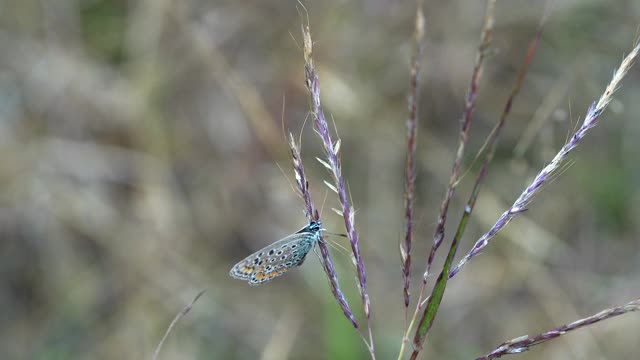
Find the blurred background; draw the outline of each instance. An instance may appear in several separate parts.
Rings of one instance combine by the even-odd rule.
[[[302,128],[310,106],[304,82],[300,27],[307,19],[296,1],[247,1],[1,0],[0,5],[0,315],[0,357],[4,359],[120,359],[149,358],[173,317],[203,288],[207,292],[171,333],[159,357],[163,359],[367,359],[369,353],[334,301],[317,258],[312,253],[302,267],[263,286],[253,287],[227,276],[230,267],[246,255],[304,226],[303,204],[289,185],[293,175],[283,130],[301,134],[303,155],[315,205],[324,205],[323,222],[331,232],[345,232],[341,219],[329,209],[339,203],[322,183],[331,178],[315,158],[323,153],[309,122]],[[471,359],[486,353],[505,340],[542,331],[635,299],[640,295],[640,167],[637,160],[640,153],[640,69],[634,67],[597,126],[572,155],[570,166],[541,192],[528,211],[513,222],[451,282],[422,358]],[[356,222],[368,277],[375,341],[379,359],[396,358],[404,323],[398,243],[402,234],[403,179],[407,94],[415,2],[379,1],[328,1],[307,3],[325,111],[334,119],[342,141],[342,167],[357,211]],[[583,117],[590,103],[599,97],[615,69],[638,37],[640,2],[630,0],[557,0],[500,142],[499,149],[458,254],[462,256],[554,154]],[[414,274],[423,273],[439,206],[450,173],[465,95],[479,41],[485,1],[425,1],[427,28],[422,65]],[[444,255],[475,175],[472,159],[502,111],[527,47],[543,14],[544,1],[498,1],[494,39],[482,79],[464,170],[471,168],[460,185],[449,216]],[[519,359],[630,359],[638,355],[639,315],[627,314],[535,348]],[[345,293],[359,319],[362,313],[348,254],[332,252]],[[343,237],[331,239],[346,247]]]

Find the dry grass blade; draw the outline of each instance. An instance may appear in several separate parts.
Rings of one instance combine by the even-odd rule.
[[[204,294],[205,290],[201,290],[194,298],[182,311],[178,313],[169,326],[166,331],[163,337],[157,346],[152,356],[152,360],[156,360],[163,345],[168,336],[179,320],[183,318],[192,308],[196,301]]]

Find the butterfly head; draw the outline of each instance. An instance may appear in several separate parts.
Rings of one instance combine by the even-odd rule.
[[[311,221],[307,227],[306,230],[313,233],[318,232],[322,230],[322,225],[321,221],[317,220],[319,221]]]

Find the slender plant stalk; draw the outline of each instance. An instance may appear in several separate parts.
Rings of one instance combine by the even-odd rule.
[[[481,41],[477,51],[475,64],[467,93],[461,128],[459,135],[459,141],[455,159],[452,168],[448,186],[443,200],[441,204],[437,225],[434,234],[434,242],[431,249],[423,279],[425,284],[436,253],[444,237],[445,231],[445,227],[449,205],[459,182],[459,172],[464,154],[469,135],[470,126],[473,118],[472,115],[475,108],[477,97],[477,87],[482,74],[482,69],[487,50],[490,45],[494,22],[494,16],[495,0],[488,0],[486,10],[484,23],[481,37]]]
[[[544,23],[544,17],[534,38],[529,45],[527,53],[519,71],[515,84],[503,110],[502,114],[498,122],[488,137],[483,147],[485,150],[485,156],[483,160],[472,190],[469,198],[462,215],[461,224],[466,224],[473,210],[482,185],[488,171],[489,166],[495,154],[499,137],[509,115],[514,101],[520,90],[528,69],[529,64],[533,57],[542,33],[542,27]],[[464,231],[464,225],[458,228],[461,237]]]
[[[410,359],[416,359],[421,350],[426,337],[434,322],[445,291],[449,277],[448,275],[467,223],[473,210],[482,184],[487,172],[495,151],[498,138],[509,114],[514,100],[518,94],[542,33],[542,29],[547,15],[546,12],[541,21],[535,36],[531,42],[520,69],[514,86],[499,120],[496,126],[488,137],[486,154],[472,191],[461,218],[442,270],[437,280],[431,295],[428,300],[421,319],[418,324],[414,338],[414,351]]]
[[[556,174],[561,165],[568,155],[580,142],[589,130],[596,126],[601,115],[611,100],[613,94],[618,87],[620,82],[624,77],[633,64],[635,59],[640,51],[640,43],[638,43],[631,52],[624,59],[614,74],[611,81],[598,101],[593,103],[588,110],[583,123],[569,139],[551,161],[551,162],[540,171],[529,185],[520,195],[509,209],[503,213],[489,231],[480,237],[469,252],[449,273],[449,278],[455,276],[466,263],[472,258],[478,255],[482,249],[487,246],[490,240],[505,226],[519,214],[527,210],[527,207],[534,197],[543,187],[552,175]]]
[[[598,322],[622,315],[626,313],[640,310],[640,299],[637,299],[624,305],[604,310],[596,314],[550,330],[535,336],[529,336],[527,335],[510,340],[503,343],[495,349],[486,355],[478,358],[475,360],[489,360],[498,358],[505,355],[518,354],[528,350],[533,346],[540,344],[559,337],[571,331],[594,324]]]
[[[424,301],[424,296],[426,288],[428,274],[435,257],[435,254],[441,243],[444,236],[445,225],[449,204],[455,192],[458,182],[460,168],[468,139],[468,135],[477,98],[477,89],[481,76],[486,52],[491,42],[491,35],[493,31],[495,0],[488,0],[486,8],[483,27],[482,27],[480,44],[477,52],[473,71],[467,92],[466,100],[461,123],[461,130],[459,136],[459,142],[446,194],[440,206],[440,211],[437,222],[437,227],[434,234],[434,243],[432,244],[423,278],[422,284],[415,310],[405,332],[398,357],[398,360],[402,358],[404,351],[405,345],[408,341],[408,336]],[[408,295],[405,291],[405,306],[408,306]],[[409,281],[405,278],[405,289]]]
[[[306,84],[311,96],[311,111],[314,121],[314,128],[323,144],[327,161],[317,159],[328,169],[332,176],[334,185],[328,187],[337,193],[341,206],[341,213],[343,217],[346,231],[350,244],[355,263],[360,294],[367,323],[368,337],[368,346],[371,357],[375,360],[375,351],[371,326],[370,312],[370,301],[366,285],[366,274],[359,247],[358,235],[355,229],[355,211],[348,199],[344,179],[342,175],[340,161],[338,156],[341,142],[339,138],[334,144],[331,137],[323,110],[321,106],[319,82],[312,56],[313,45],[308,25],[303,29],[304,47],[305,73]]]
[[[190,311],[197,300],[204,294],[205,290],[202,290],[195,296],[193,300],[178,313],[170,324],[161,340],[158,344],[152,356],[152,360],[156,360],[158,357],[164,343],[173,329],[180,319],[181,319]]]
[[[342,310],[345,316],[360,334],[367,345],[367,342],[361,331],[357,322],[340,288],[337,275],[334,268],[325,242],[320,233],[320,238],[317,245],[320,249],[321,258],[320,259],[324,270],[327,276],[332,293]],[[309,184],[306,178],[299,145],[297,145],[294,138],[290,132],[289,137],[289,145],[291,153],[295,176],[297,189],[305,203],[305,214],[309,221],[319,221],[319,216],[318,211],[314,208],[309,191]]]
[[[405,321],[407,321],[409,304],[410,304],[410,287],[411,249],[413,234],[413,215],[414,211],[416,167],[415,163],[417,139],[418,115],[418,103],[420,64],[422,49],[422,40],[424,36],[425,26],[425,21],[422,9],[422,2],[419,0],[416,14],[414,36],[414,45],[412,58],[410,68],[409,105],[409,117],[407,121],[407,150],[405,166],[405,184],[404,195],[405,209],[404,246],[400,245],[404,285],[403,290],[405,313]]]

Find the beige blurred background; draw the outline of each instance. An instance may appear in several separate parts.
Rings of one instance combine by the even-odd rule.
[[[168,337],[160,359],[365,359],[369,354],[334,302],[317,258],[311,253],[304,266],[264,286],[254,287],[228,277],[228,269],[242,257],[304,226],[303,206],[287,182],[293,177],[282,127],[299,134],[308,111],[308,97],[304,86],[300,26],[305,20],[296,1],[245,1],[1,0],[0,13],[0,357],[4,359],[149,359],[172,318],[203,288],[207,292]],[[519,217],[451,282],[422,358],[467,359],[478,357],[509,338],[536,333],[638,298],[640,291],[640,164],[640,69],[634,68],[597,126],[574,153],[569,167],[540,193],[528,212]],[[402,201],[408,71],[415,2],[381,1],[322,1],[307,2],[325,110],[334,119],[342,141],[342,166],[354,201],[372,305],[374,334],[379,359],[396,358],[404,323],[398,243],[402,232]],[[459,254],[465,253],[561,145],[602,90],[638,35],[640,3],[632,0],[557,0],[509,121]],[[414,248],[414,273],[422,273],[438,209],[450,171],[464,99],[479,39],[485,1],[426,1],[427,26],[420,103],[417,238]],[[465,170],[497,119],[543,11],[543,1],[498,1],[492,54],[486,61]],[[638,355],[639,315],[629,314],[537,347],[518,359],[631,359]],[[322,182],[331,178],[314,159],[323,153],[309,123],[302,133],[304,159],[316,205],[322,205],[327,189]],[[361,313],[349,257],[335,250],[333,254],[346,295],[359,318]],[[470,171],[461,184],[450,213],[448,242],[475,175]],[[336,233],[345,232],[339,217],[329,210],[338,201],[330,192],[324,206],[324,226]]]

